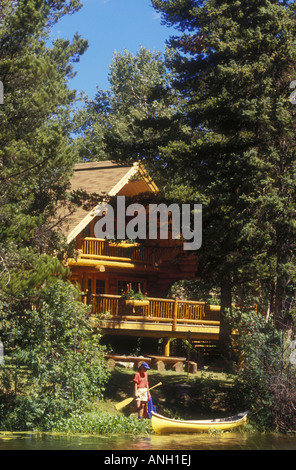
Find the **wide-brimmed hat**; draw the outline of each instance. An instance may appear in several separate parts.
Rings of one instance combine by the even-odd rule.
[[[143,367],[147,369],[150,369],[149,365],[145,362],[144,362],[140,364],[140,367]]]

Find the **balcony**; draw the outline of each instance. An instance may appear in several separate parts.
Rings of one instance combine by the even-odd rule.
[[[174,337],[187,338],[189,334],[192,339],[218,339],[219,333],[219,307],[209,305],[204,302],[190,301],[186,301],[175,299],[148,298],[148,305],[129,305],[118,295],[101,294],[92,296],[91,319],[93,325],[99,327],[104,334],[120,334],[157,337]]]
[[[81,239],[76,250],[76,257],[68,260],[69,265],[92,266],[100,265],[104,260],[104,264],[109,266],[130,268],[141,267],[146,270],[149,269],[155,270],[155,257],[153,249],[136,243],[120,242],[114,242],[109,240],[87,237]]]

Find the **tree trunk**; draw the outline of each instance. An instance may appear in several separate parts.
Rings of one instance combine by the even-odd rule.
[[[232,348],[231,331],[231,327],[228,322],[226,318],[227,312],[231,311],[232,297],[231,282],[229,278],[225,278],[221,284],[221,300],[220,321],[220,325],[219,344],[220,350],[223,356],[227,361],[231,361],[232,357]]]
[[[277,329],[282,330],[290,326],[291,319],[289,313],[289,309],[290,303],[288,300],[287,291],[288,281],[283,280],[278,278],[277,281],[275,291],[274,314],[275,325]]]
[[[279,329],[283,329],[289,325],[290,321],[290,317],[288,297],[288,288],[290,281],[289,270],[287,267],[291,262],[291,254],[293,250],[287,242],[281,245],[278,250],[277,261],[277,276],[275,290],[274,313],[275,326]]]

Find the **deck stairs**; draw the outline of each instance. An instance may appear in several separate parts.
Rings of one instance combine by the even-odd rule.
[[[202,340],[196,339],[198,340],[192,340],[192,346],[199,357],[201,354],[204,359],[205,363],[209,363],[221,357],[218,341],[213,339],[209,340]]]

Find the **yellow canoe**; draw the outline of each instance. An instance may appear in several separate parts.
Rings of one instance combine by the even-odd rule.
[[[232,430],[247,423],[247,412],[239,413],[238,415],[225,418],[206,420],[179,420],[165,417],[153,412],[152,413],[151,422],[153,430],[158,434],[173,433],[196,433],[222,430],[225,431]]]

